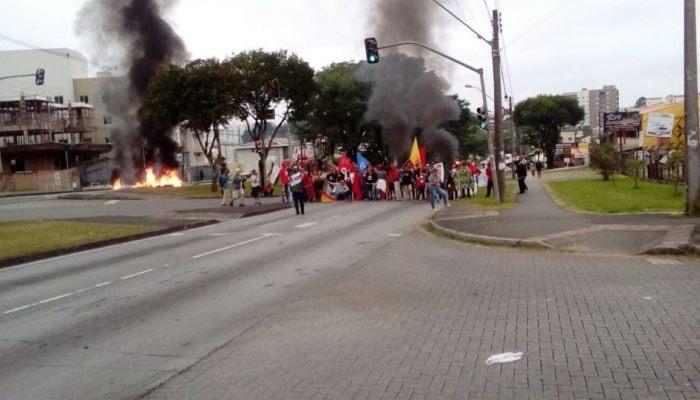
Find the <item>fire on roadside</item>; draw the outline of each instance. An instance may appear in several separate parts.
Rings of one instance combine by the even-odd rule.
[[[144,179],[129,187],[123,184],[120,179],[115,180],[113,186],[113,190],[119,190],[123,188],[151,188],[168,186],[177,187],[181,187],[182,183],[177,172],[178,171],[163,169],[159,175],[157,175],[152,167],[146,168],[146,173]]]

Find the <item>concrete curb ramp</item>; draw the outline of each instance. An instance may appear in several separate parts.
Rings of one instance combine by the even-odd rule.
[[[698,253],[699,248],[693,244],[693,239],[695,232],[695,225],[679,225],[670,228],[666,233],[660,243],[655,243],[644,247],[642,254],[649,255],[680,255]]]

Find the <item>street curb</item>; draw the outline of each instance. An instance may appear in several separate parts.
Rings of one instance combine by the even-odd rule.
[[[645,247],[641,254],[646,255],[685,255],[699,252],[698,251],[698,246],[693,244],[693,240],[695,231],[695,225],[680,225],[674,227],[666,233],[660,243],[649,247]]]
[[[431,219],[429,223],[431,227],[450,237],[463,240],[490,245],[504,246],[505,247],[538,249],[547,250],[554,250],[555,248],[543,242],[525,239],[506,238],[472,234],[464,232],[457,231],[447,228],[441,226]]]
[[[83,244],[61,249],[54,250],[33,254],[0,260],[0,269],[11,266],[40,260],[82,251],[89,250],[146,238],[158,236],[170,233],[192,229],[215,224],[221,221],[210,219],[208,220],[202,220],[173,227],[166,228],[138,234],[125,236],[88,243]]]
[[[56,194],[71,194],[83,192],[109,190],[109,188],[104,187],[102,188],[85,188],[78,191],[73,190],[67,191],[59,191],[37,192],[33,193],[29,192],[13,193],[10,192],[0,193],[0,198],[7,198],[31,196],[53,195]]]
[[[265,214],[284,210],[292,208],[291,204],[287,203],[282,203],[278,206],[251,212],[249,213],[243,213],[240,218],[244,218],[261,215]]]

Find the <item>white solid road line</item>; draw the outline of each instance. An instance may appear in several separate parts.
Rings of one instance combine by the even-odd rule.
[[[131,278],[145,274],[153,271],[154,269],[150,268],[152,269],[149,269],[132,274],[121,277],[120,280],[123,280]]]
[[[318,222],[309,222],[294,226],[294,228],[298,228],[301,229],[313,226],[318,224]]]
[[[6,311],[2,313],[4,314],[9,314],[26,309],[31,307],[33,305],[26,305],[24,306],[19,307],[9,310]]]
[[[265,233],[258,237],[242,242],[204,253],[193,256],[192,259],[196,259],[199,258],[224,251],[241,246],[254,242],[274,236],[278,236],[282,234],[276,233]]]

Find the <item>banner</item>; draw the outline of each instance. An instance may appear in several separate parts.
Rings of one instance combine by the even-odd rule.
[[[421,162],[421,156],[419,150],[419,146],[417,140],[417,138],[414,138],[410,154],[409,159],[413,164],[414,166],[418,166]]]
[[[365,170],[369,165],[370,164],[368,160],[361,154],[363,153],[358,152],[357,155],[357,164],[360,171],[365,171]]]
[[[650,113],[648,117],[647,127],[646,134],[651,136],[664,137],[670,138],[673,130],[673,126],[675,121],[675,115],[668,113]]]
[[[268,176],[269,180],[269,184],[270,183],[274,184],[277,179],[280,172],[280,167],[277,165],[275,165],[270,172]]]
[[[603,114],[604,128],[604,132],[605,136],[624,137],[638,137],[641,123],[641,116],[639,112],[612,112]]]

